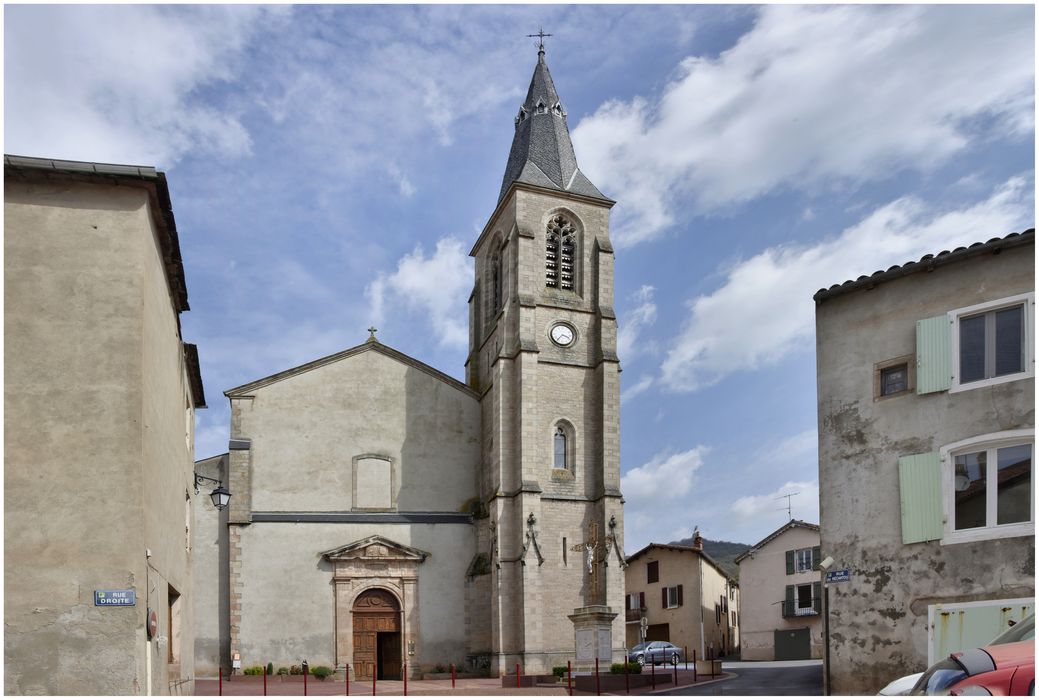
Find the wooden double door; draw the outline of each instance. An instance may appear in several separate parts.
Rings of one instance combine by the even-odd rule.
[[[402,650],[401,613],[395,597],[387,591],[372,589],[362,593],[355,602],[352,612],[353,632],[353,668],[356,677],[370,679],[374,676],[381,680],[400,680],[402,676]]]

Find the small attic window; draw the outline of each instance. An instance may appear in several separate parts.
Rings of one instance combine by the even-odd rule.
[[[562,109],[560,103],[558,103],[558,102],[554,104],[552,108],[552,112],[557,115],[562,115]]]
[[[516,124],[523,120],[527,117],[527,113],[525,108],[521,107],[518,114],[516,118]]]
[[[545,114],[546,112],[546,106],[543,102],[539,101],[536,106],[537,113],[540,114]]]

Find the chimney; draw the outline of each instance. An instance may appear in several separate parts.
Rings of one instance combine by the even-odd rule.
[[[693,549],[697,551],[703,551],[703,539],[698,529],[693,532]]]

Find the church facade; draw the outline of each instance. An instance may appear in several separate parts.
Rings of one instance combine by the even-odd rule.
[[[198,556],[199,606],[210,595],[218,623],[196,632],[196,673],[237,665],[350,665],[352,678],[401,678],[451,664],[496,675],[513,672],[518,663],[526,673],[545,673],[569,661],[579,668],[623,658],[624,648],[623,506],[619,460],[619,374],[613,294],[614,255],[609,236],[610,201],[586,178],[577,165],[562,105],[541,50],[526,99],[515,118],[515,134],[496,208],[473,246],[475,281],[469,301],[470,339],[464,384],[370,337],[359,346],[224,392],[232,404],[229,454],[199,462],[200,471],[225,480],[234,496],[225,515],[199,508],[196,531],[214,556]]]

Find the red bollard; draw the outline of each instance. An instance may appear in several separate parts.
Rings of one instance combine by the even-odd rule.
[[[599,668],[599,660],[596,656],[595,663],[595,668],[596,690],[596,695],[601,695],[600,685]]]
[[[629,660],[626,654],[624,661],[625,671],[625,686],[626,694],[630,694],[629,679]]]
[[[218,668],[218,695],[222,697],[222,668]]]
[[[516,687],[519,688],[521,687],[521,668],[519,662],[516,665],[516,674],[517,676]]]
[[[710,667],[711,678],[713,679],[715,677],[714,660],[713,648],[711,648],[708,653],[708,659]]]
[[[307,678],[309,674],[309,668],[305,668],[303,673],[304,687],[304,691],[303,695],[305,696],[308,694],[307,687]]]
[[[649,662],[651,666],[651,687],[655,690],[655,664],[651,658]]]
[[[673,659],[673,684],[676,688],[678,684],[677,667],[677,659]]]
[[[406,662],[402,666],[402,673],[403,681],[404,695],[407,696],[407,677]]]
[[[697,651],[694,647],[693,656],[693,660],[694,664],[693,671],[693,680],[695,684],[697,681]]]
[[[688,671],[688,662],[689,658],[688,653],[688,648],[689,647],[685,646],[683,648],[684,652],[684,656],[685,670]]]
[[[349,682],[349,678],[350,668],[349,664],[346,664],[345,669],[345,693],[348,697],[350,695]]]
[[[373,664],[372,671],[372,695],[375,696],[377,691],[376,692],[377,670]]]
[[[456,666],[453,664],[451,664],[451,682],[453,690],[456,686]]]
[[[263,695],[266,696],[267,694],[267,675],[266,666],[264,666],[263,671],[263,686],[264,690]]]
[[[572,675],[571,662],[569,659],[567,664],[568,688],[568,694],[572,696],[573,695],[572,680]]]

